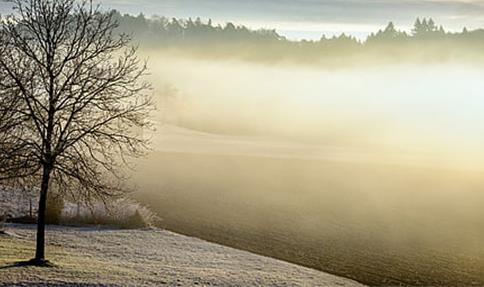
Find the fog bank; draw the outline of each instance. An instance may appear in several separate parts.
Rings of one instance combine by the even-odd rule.
[[[168,55],[147,54],[158,101],[159,109],[156,119],[159,124],[169,124],[204,132],[233,136],[261,137],[267,140],[341,148],[356,149],[366,153],[399,155],[406,158],[419,158],[426,162],[432,161],[439,166],[443,164],[468,168],[482,168],[480,163],[484,158],[480,148],[484,143],[484,114],[480,112],[484,104],[484,97],[480,96],[484,88],[484,83],[480,79],[483,69],[467,65],[450,64],[428,65],[403,65],[351,68],[334,70],[308,66],[284,64],[272,65],[255,64],[238,61],[209,61],[184,57],[173,58]]]

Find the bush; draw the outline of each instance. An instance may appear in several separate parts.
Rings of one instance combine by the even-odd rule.
[[[52,193],[47,199],[46,214],[46,224],[51,224],[56,225],[60,224],[63,211],[64,207],[64,201],[62,197],[54,193]]]
[[[100,225],[111,226],[126,229],[132,229],[152,227],[155,226],[159,219],[152,211],[133,200],[129,199],[120,199],[106,205],[102,203],[98,203],[91,206],[80,206],[71,204],[66,207],[62,216],[62,223],[72,225]]]

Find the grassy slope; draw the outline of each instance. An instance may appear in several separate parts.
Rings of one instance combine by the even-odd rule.
[[[45,284],[52,286],[227,286],[359,286],[355,282],[313,270],[283,262],[164,231],[150,230],[103,230],[50,227],[47,234],[49,245],[47,250],[48,258],[57,265],[53,268],[15,267],[12,263],[29,259],[33,253],[34,228],[30,227],[21,227],[17,226],[9,229],[18,236],[0,236],[0,286],[35,286]]]

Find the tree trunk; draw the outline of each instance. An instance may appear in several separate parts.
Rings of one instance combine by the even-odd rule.
[[[42,264],[46,262],[45,259],[45,221],[47,198],[50,178],[51,168],[44,166],[41,187],[39,203],[37,225],[37,231],[36,252],[34,260],[35,264]]]

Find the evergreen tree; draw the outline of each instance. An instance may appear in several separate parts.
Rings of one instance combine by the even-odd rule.
[[[437,26],[436,26],[434,21],[431,17],[428,22],[427,32],[433,32],[437,30]]]
[[[415,21],[414,28],[412,29],[412,33],[415,37],[416,36],[422,33],[423,27],[422,23],[420,19],[421,18],[417,18],[416,23]]]
[[[439,33],[441,34],[445,34],[445,31],[442,25],[440,25],[439,28]]]
[[[389,22],[389,23],[386,28],[385,27],[384,33],[388,35],[395,35],[397,32],[397,30],[396,30],[394,25],[393,22]]]

